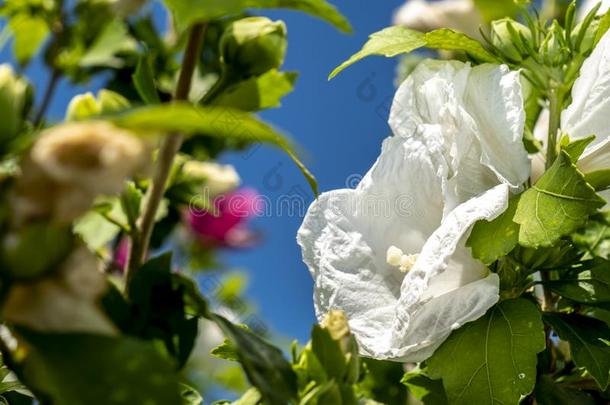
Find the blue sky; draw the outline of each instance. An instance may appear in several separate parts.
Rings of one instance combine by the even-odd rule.
[[[353,35],[343,35],[324,23],[299,13],[289,12],[272,12],[263,14],[284,20],[288,25],[289,45],[285,69],[301,71],[294,93],[287,97],[280,109],[265,112],[262,116],[291,135],[303,149],[306,163],[317,177],[321,192],[343,187],[355,181],[368,170],[379,154],[382,140],[390,133],[387,121],[389,104],[394,93],[394,78],[396,59],[370,58],[350,68],[330,82],[326,80],[330,71],[362,46],[369,34],[390,24],[393,12],[403,2],[396,0],[388,0],[373,2],[365,0],[344,0],[333,2],[350,19],[355,31]],[[307,269],[301,260],[300,250],[294,238],[303,218],[285,215],[257,218],[252,224],[264,233],[264,243],[251,251],[224,255],[228,263],[246,269],[250,276],[251,283],[248,294],[258,305],[262,317],[277,331],[284,335],[306,342],[312,324],[315,320],[312,297],[312,280]],[[288,159],[273,149],[262,147],[245,155],[230,156],[228,160],[238,168],[245,184],[255,187],[276,205],[280,196],[307,193],[308,200],[312,198],[301,175]]]
[[[317,177],[321,191],[345,187],[347,183],[353,186],[372,164],[380,151],[381,141],[390,133],[387,124],[388,109],[394,90],[393,81],[396,61],[382,58],[371,58],[352,67],[329,83],[326,78],[332,69],[361,47],[369,34],[390,24],[393,11],[403,2],[399,0],[370,1],[366,0],[330,0],[350,19],[355,31],[353,35],[344,35],[323,22],[298,12],[276,11],[260,13],[275,19],[282,19],[287,23],[289,34],[289,45],[285,69],[300,71],[300,76],[294,93],[285,98],[283,107],[262,113],[262,117],[287,133],[302,147],[305,162]],[[258,306],[260,315],[272,329],[284,336],[306,341],[312,324],[315,320],[312,299],[312,281],[308,271],[302,262],[295,236],[303,217],[286,213],[256,218],[251,225],[263,234],[263,242],[257,248],[241,252],[225,252],[222,259],[228,266],[241,269],[249,273],[250,285],[246,295]],[[255,187],[275,206],[282,196],[301,195],[309,201],[313,198],[300,173],[280,151],[260,146],[244,154],[228,154],[222,159],[235,165],[242,176],[244,185]],[[101,78],[78,88],[62,80],[49,111],[51,117],[61,119],[67,104],[73,95],[86,91],[96,91],[103,82]],[[48,77],[38,61],[24,71],[38,89],[43,87]],[[0,50],[0,62],[10,61],[9,48]]]

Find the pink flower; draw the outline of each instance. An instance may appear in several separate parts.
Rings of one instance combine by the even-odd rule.
[[[130,248],[130,242],[128,237],[122,237],[119,242],[115,248],[113,258],[113,265],[117,270],[122,272],[127,262]]]
[[[256,240],[256,235],[246,227],[247,221],[252,217],[263,212],[264,202],[255,189],[244,188],[215,198],[213,202],[215,209],[215,213],[202,210],[192,209],[188,211],[186,219],[193,233],[203,245],[210,246],[245,247],[253,244]]]

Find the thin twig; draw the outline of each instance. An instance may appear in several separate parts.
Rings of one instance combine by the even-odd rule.
[[[41,104],[34,118],[34,126],[37,127],[41,124],[44,117],[50,105],[55,91],[59,82],[61,76],[61,72],[57,69],[53,69],[45,90]]]
[[[183,137],[181,133],[172,133],[166,137],[158,153],[155,174],[150,188],[147,193],[146,200],[147,201],[135,238],[132,238],[132,245],[130,251],[127,270],[127,281],[129,282],[146,257],[154,225],[156,214],[165,191],[166,184],[173,164],[174,158],[182,145]],[[174,100],[179,101],[187,100],[191,87],[192,77],[196,67],[207,25],[200,23],[192,26],[190,32],[174,96]]]

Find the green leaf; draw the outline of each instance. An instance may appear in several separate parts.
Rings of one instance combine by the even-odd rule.
[[[572,388],[567,384],[556,383],[550,375],[545,374],[540,376],[537,382],[535,392],[536,402],[542,405],[572,405],[576,404],[581,405],[596,405],[597,403],[593,397],[588,393],[575,388]]]
[[[407,391],[405,386],[401,382],[404,372],[403,365],[397,362],[376,360],[367,358],[362,358],[363,366],[366,370],[364,374],[364,379],[358,383],[358,388],[366,397],[378,402],[385,404],[407,404]]]
[[[540,314],[535,305],[524,298],[504,301],[490,309],[486,315],[478,320],[467,324],[453,333],[449,338],[434,354],[427,362],[428,374],[431,379],[442,379],[450,404],[489,404],[496,403],[517,404],[521,396],[529,394],[533,390],[536,378],[537,353],[545,349],[545,336]]]
[[[260,76],[253,77],[241,82],[239,82],[230,87],[213,100],[213,105],[235,108],[246,111],[257,111],[280,106],[282,98],[293,90],[294,84],[298,76],[296,72],[280,72],[273,69]]]
[[[181,389],[182,405],[203,405],[203,399],[201,395],[194,388],[189,386],[185,384],[180,384]]]
[[[603,322],[596,319],[576,314],[568,315],[556,313],[546,313],[543,317],[544,321],[558,334],[560,338],[570,343],[571,352],[573,359],[577,366],[585,368],[591,375],[602,389],[607,388],[610,371],[610,346],[608,340],[610,336],[610,328]]]
[[[137,188],[134,182],[130,181],[126,183],[126,187],[122,194],[120,199],[121,203],[121,207],[123,211],[131,230],[135,229],[137,225],[136,223],[140,215],[143,198],[143,194],[141,190]]]
[[[81,237],[89,249],[95,252],[105,247],[110,242],[120,233],[121,229],[117,224],[110,222],[102,215],[95,211],[89,211],[75,222],[74,227],[74,232]]]
[[[259,390],[266,402],[272,405],[285,404],[289,398],[296,398],[296,376],[280,350],[265,341],[248,330],[233,324],[223,317],[216,314],[210,314],[210,319],[218,325],[238,349],[238,357],[251,383]]]
[[[573,279],[562,277],[559,280],[546,282],[542,283],[560,295],[578,303],[599,307],[610,310],[610,261],[599,259],[593,263],[591,268],[580,273]]]
[[[147,55],[143,55],[139,58],[137,66],[132,78],[135,87],[142,100],[147,104],[158,104],[161,102],[156,88],[151,58]]]
[[[174,363],[168,358],[161,354],[155,344],[127,337],[118,337],[84,334],[43,334],[19,329],[19,335],[26,339],[29,349],[21,365],[25,383],[49,398],[47,402],[65,405],[112,405],[153,404],[181,404],[180,389]]]
[[[480,60],[486,62],[492,62],[496,61],[495,57],[487,51],[483,47],[480,43],[464,34],[448,29],[441,29],[429,32],[425,34],[402,26],[392,26],[372,34],[361,50],[352,56],[346,61],[339,66],[330,74],[329,79],[333,78],[346,68],[366,57],[376,55],[391,57],[401,54],[409,53],[415,50],[423,47],[427,47],[435,49],[456,50],[463,51]]]
[[[482,46],[481,43],[469,37],[465,34],[445,28],[432,31],[425,34],[426,47],[437,49],[463,51],[480,61],[492,63],[497,62],[497,59]]]
[[[542,176],[534,186],[521,195],[515,216],[514,221],[521,225],[519,235],[519,244],[528,247],[551,246],[564,236],[573,232],[584,224],[588,216],[605,205],[605,200],[596,194],[594,189],[586,183],[584,177],[572,162],[570,157],[563,149],[560,154],[549,170]]]
[[[593,256],[599,257],[605,259],[610,259],[610,211],[606,212],[600,213],[589,218],[587,224],[582,228],[571,235],[572,241],[579,247],[587,251]]]
[[[594,171],[585,174],[585,180],[593,187],[598,191],[602,191],[610,188],[610,169],[603,169],[601,170]]]
[[[607,32],[610,27],[610,10],[609,10],[600,18],[597,31],[596,32],[593,45],[596,46],[604,35]]]
[[[581,156],[584,152],[589,144],[595,140],[595,136],[591,136],[573,141],[570,141],[569,136],[564,136],[561,140],[561,149],[565,151],[570,157],[573,163],[576,163]]]
[[[240,14],[249,9],[283,8],[301,11],[323,20],[329,23],[344,32],[351,32],[352,29],[347,19],[331,4],[323,0],[164,0],[168,8],[173,12],[179,26],[184,28],[196,22],[209,21],[229,15]]]
[[[218,138],[232,139],[238,141],[268,143],[280,148],[292,159],[305,177],[316,196],[318,193],[316,180],[297,156],[293,144],[270,126],[250,114],[237,109],[222,107],[208,107],[194,106],[187,103],[174,103],[136,108],[108,118],[120,126],[136,130],[148,131],[152,133],[179,131],[191,135],[200,135]]]
[[[513,220],[517,207],[519,201],[518,197],[510,199],[507,210],[494,220],[490,221],[480,221],[476,223],[465,245],[471,248],[473,257],[488,265],[511,252],[518,245],[519,227]]]
[[[80,67],[104,66],[118,68],[122,66],[122,60],[114,56],[118,53],[125,51],[131,51],[135,50],[137,46],[135,42],[129,35],[126,24],[117,18],[108,23],[100,33],[92,45],[82,57],[79,62]]]
[[[333,339],[328,330],[323,328],[318,325],[314,325],[311,335],[311,344],[312,350],[318,360],[325,371],[328,378],[339,382],[343,381],[346,370],[346,360],[341,348],[339,341]]]
[[[216,347],[211,350],[210,353],[213,356],[222,359],[235,362],[239,361],[239,356],[238,351],[234,344],[229,340],[225,339],[223,343]]]
[[[373,55],[378,55],[388,57],[392,57],[401,54],[411,52],[426,45],[425,37],[423,33],[400,26],[392,26],[377,32],[370,35],[368,40],[360,51],[353,55],[346,61],[339,66],[330,74],[329,79],[333,78],[346,68],[366,57]]]
[[[175,357],[180,368],[185,364],[194,346],[198,330],[198,317],[187,317],[184,296],[187,291],[181,280],[175,281],[175,277],[171,270],[171,252],[151,259],[147,262],[136,272],[128,286],[128,294],[131,313],[131,321],[128,327],[128,333],[148,339],[158,339],[164,343],[169,353]]]
[[[416,369],[405,373],[401,381],[408,389],[411,394],[425,405],[445,405],[449,403],[441,380],[436,380],[430,379],[421,369]]]
[[[14,35],[15,41],[13,47],[17,61],[22,65],[26,65],[30,60],[38,51],[47,37],[50,31],[47,23],[44,18],[30,14],[26,12],[21,12],[11,17],[9,21],[9,25]]]

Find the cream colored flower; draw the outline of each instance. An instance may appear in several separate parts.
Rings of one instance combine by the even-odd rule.
[[[85,248],[81,247],[72,253],[65,261],[59,270],[51,276],[30,283],[17,283],[12,286],[4,302],[2,315],[4,320],[10,323],[21,325],[38,331],[49,332],[85,332],[108,335],[117,334],[116,328],[102,311],[99,305],[99,300],[107,287],[106,280],[99,268],[97,258]]]
[[[212,198],[232,191],[238,187],[240,183],[240,178],[235,168],[231,165],[223,165],[211,162],[189,161],[182,166],[183,173],[187,175],[204,181],[204,193],[207,198]]]
[[[397,10],[394,16],[394,25],[402,25],[419,31],[426,32],[442,28],[450,28],[464,33],[476,39],[482,39],[478,28],[483,24],[483,19],[473,0],[446,0],[438,1],[416,0],[408,0],[404,5]]]
[[[18,223],[37,218],[51,218],[61,221],[71,221],[84,213],[98,195],[107,195],[119,192],[124,184],[124,180],[145,169],[150,158],[150,154],[146,144],[130,132],[104,122],[82,122],[66,124],[51,128],[43,132],[21,165],[22,173],[17,182],[13,198],[14,221]]]
[[[120,191],[123,186],[123,180],[145,166],[147,150],[143,142],[127,131],[113,126],[104,122],[85,122],[68,124],[49,129],[37,141],[31,151],[32,160],[51,178],[59,183],[73,185],[96,194],[111,194]]]

